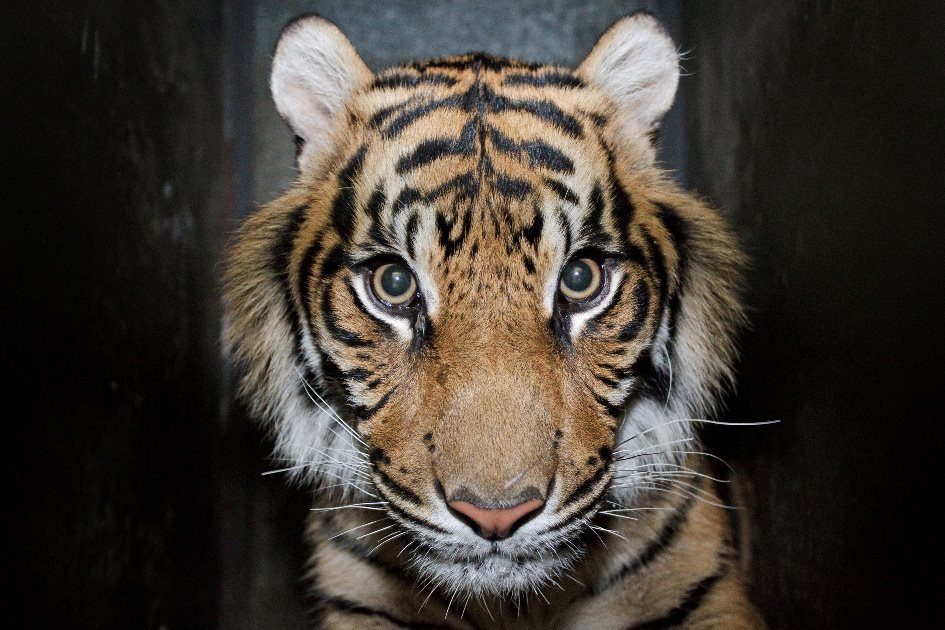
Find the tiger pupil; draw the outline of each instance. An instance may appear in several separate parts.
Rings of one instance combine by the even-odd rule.
[[[393,297],[399,297],[405,294],[409,290],[412,283],[410,272],[403,266],[391,264],[383,271],[381,279],[381,285],[384,291],[389,295]]]
[[[586,290],[591,284],[593,280],[593,272],[589,265],[582,260],[569,263],[565,268],[562,280],[567,288],[576,293],[580,293]]]

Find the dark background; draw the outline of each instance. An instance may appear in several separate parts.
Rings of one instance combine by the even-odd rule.
[[[942,627],[942,527],[937,517],[941,488],[943,246],[945,198],[945,4],[835,1],[729,2],[351,2],[52,0],[41,3],[6,3],[3,12],[5,202],[6,372],[11,374],[7,478],[13,489],[14,612],[31,627],[274,628],[300,625],[305,491],[287,488],[277,476],[263,477],[269,445],[229,399],[231,375],[219,350],[219,253],[239,218],[283,189],[292,176],[292,140],[268,100],[266,78],[272,45],[284,20],[313,9],[340,25],[375,70],[404,59],[474,49],[574,65],[613,19],[643,6],[660,16],[687,55],[680,97],[663,130],[663,159],[683,182],[710,198],[732,219],[754,260],[749,289],[753,328],[745,337],[740,383],[725,418],[782,421],[776,428],[712,430],[707,438],[748,481],[745,495],[754,595],[774,628]]]

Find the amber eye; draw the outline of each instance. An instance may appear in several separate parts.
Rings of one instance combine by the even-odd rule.
[[[589,258],[581,258],[567,262],[563,269],[559,286],[560,293],[570,302],[583,302],[595,297],[600,291],[602,284],[602,270],[600,264]]]
[[[402,306],[407,304],[415,298],[417,291],[417,283],[411,271],[403,264],[394,262],[381,265],[373,272],[371,280],[371,287],[376,297],[383,302],[392,306]]]

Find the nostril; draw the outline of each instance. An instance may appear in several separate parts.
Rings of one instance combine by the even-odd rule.
[[[542,500],[533,499],[509,508],[488,509],[480,507],[472,503],[464,501],[452,501],[448,503],[449,508],[481,536],[488,539],[499,538],[505,538],[512,535],[516,530],[535,516],[544,504]]]

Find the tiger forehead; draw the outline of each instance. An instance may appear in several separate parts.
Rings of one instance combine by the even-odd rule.
[[[523,238],[535,240],[549,219],[564,229],[576,221],[570,215],[593,198],[594,186],[606,186],[611,155],[606,139],[609,102],[597,89],[566,68],[532,64],[479,54],[471,54],[392,68],[380,74],[358,94],[349,107],[351,128],[348,165],[342,169],[340,184],[357,188],[352,208],[335,208],[345,214],[367,214],[365,232],[378,236],[377,223],[385,224],[389,233],[400,215],[407,226],[394,241],[409,241],[412,227],[424,218],[414,211],[420,207],[434,210],[442,247],[449,254],[463,245],[471,234],[480,233],[480,246],[501,242],[505,247]],[[346,183],[345,172],[352,174]]]

